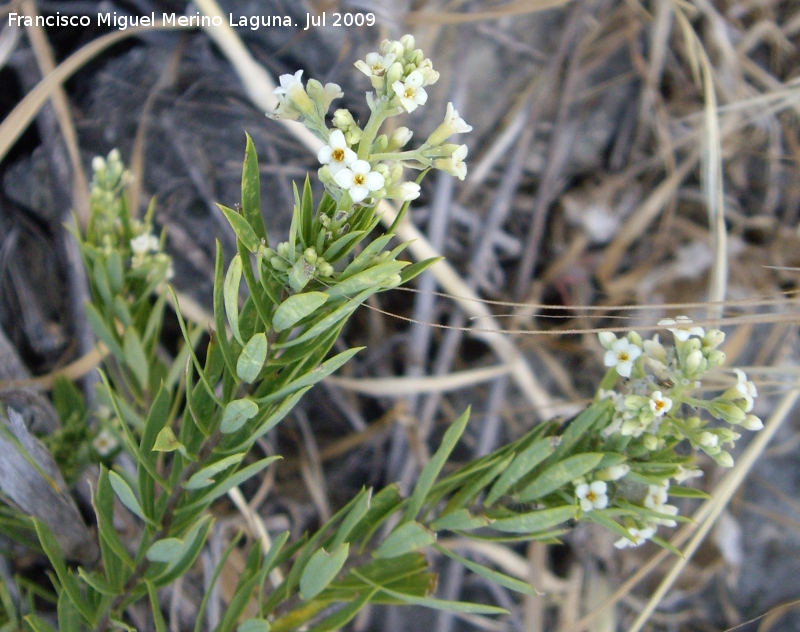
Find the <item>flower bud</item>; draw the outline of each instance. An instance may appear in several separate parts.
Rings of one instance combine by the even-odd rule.
[[[387,85],[391,87],[395,83],[402,80],[403,74],[403,66],[398,62],[394,62],[389,68],[386,73],[385,77]]]
[[[760,418],[749,413],[741,423],[741,427],[747,430],[753,431],[757,431],[763,429],[763,423]]]
[[[418,198],[420,194],[420,186],[414,182],[405,182],[391,187],[387,190],[386,197],[390,199],[395,199],[402,202],[413,200]]]
[[[596,472],[594,476],[596,480],[611,481],[615,481],[620,479],[627,475],[630,470],[630,466],[624,463],[602,469]]]
[[[666,350],[659,340],[659,336],[655,335],[652,340],[643,341],[642,346],[646,355],[651,358],[656,360],[662,363],[666,363]]]
[[[726,357],[724,352],[715,349],[709,352],[707,356],[707,365],[709,369],[716,368],[724,364]]]
[[[698,443],[702,446],[708,448],[712,448],[716,447],[719,443],[719,438],[716,434],[706,431],[702,432],[698,438]]]
[[[641,347],[643,344],[641,336],[635,331],[631,331],[626,335],[629,342],[639,347]]]
[[[611,347],[617,339],[616,335],[612,332],[604,331],[598,333],[598,338],[601,345],[606,349],[610,349]]]
[[[696,349],[688,354],[685,361],[685,369],[690,374],[695,374],[699,372],[703,372],[707,365],[707,363],[701,351]]]
[[[407,54],[411,53],[415,47],[415,39],[413,35],[409,34],[405,34],[400,38],[399,42],[403,47],[403,52]]]
[[[712,401],[709,406],[708,410],[713,416],[719,419],[723,419],[727,422],[733,424],[741,423],[745,419],[746,415],[742,409],[734,403],[730,401],[726,401],[723,394],[723,396]]]
[[[721,451],[713,456],[714,460],[722,467],[730,468],[734,466],[734,461],[732,457],[727,451]]]
[[[715,349],[724,342],[725,338],[725,333],[717,329],[709,329],[703,338],[703,345],[711,348]]]
[[[386,151],[393,151],[401,148],[405,146],[413,136],[413,133],[406,127],[399,127],[393,132],[389,138]]]
[[[658,445],[658,438],[654,435],[649,433],[644,435],[642,440],[644,445],[649,451],[653,451],[657,449]]]

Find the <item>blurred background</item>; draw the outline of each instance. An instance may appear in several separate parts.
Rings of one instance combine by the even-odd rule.
[[[602,349],[588,328],[636,328],[644,334],[664,316],[724,317],[728,365],[743,366],[759,385],[758,415],[764,418],[798,376],[797,300],[800,259],[800,4],[792,0],[507,0],[218,1],[224,16],[285,16],[296,25],[235,29],[251,56],[274,77],[294,72],[341,85],[346,96],[335,104],[365,122],[367,79],[352,66],[385,39],[411,32],[441,75],[424,106],[402,121],[425,139],[452,102],[474,131],[459,139],[470,147],[466,181],[436,174],[426,179],[409,215],[433,249],[447,257],[462,286],[428,274],[415,281],[414,290],[383,293],[353,317],[339,346],[368,345],[340,375],[311,391],[264,449],[287,455],[286,461],[244,492],[270,529],[303,533],[343,505],[364,485],[410,484],[448,424],[469,404],[474,413],[456,460],[485,454],[546,418],[573,415],[592,395],[603,373]],[[260,159],[263,211],[273,247],[289,228],[293,183],[310,174],[317,194],[316,159],[297,138],[253,104],[229,59],[203,30],[154,29],[121,39],[89,59],[78,60],[61,90],[54,70],[116,28],[98,24],[98,12],[129,16],[195,13],[199,9],[181,0],[24,1],[0,4],[0,318],[0,380],[46,375],[82,358],[94,344],[83,313],[87,282],[66,224],[86,218],[86,186],[92,158],[118,148],[132,173],[131,202],[141,215],[155,197],[155,223],[174,259],[174,286],[201,309],[210,310],[216,239],[231,258],[235,239],[215,202],[233,207],[238,201],[246,131],[253,137]],[[671,631],[797,631],[800,627],[800,419],[791,414],[645,629]],[[610,534],[583,524],[558,546],[494,545],[470,553],[532,583],[543,594],[525,599],[441,562],[439,596],[495,602],[513,613],[504,619],[461,617],[422,610],[372,607],[351,625],[354,630],[570,630],[658,551],[653,545],[619,553]],[[589,625],[597,631],[627,630],[670,565],[662,564]],[[221,502],[211,547],[201,560],[208,570],[243,520],[233,505]],[[171,615],[172,630],[190,629],[203,587],[202,572],[188,580]],[[43,15],[90,16],[91,26],[17,27],[8,16],[34,10]],[[5,553],[0,571],[41,581],[42,559]],[[512,332],[490,336],[468,332],[481,308],[495,314],[490,326]],[[222,611],[237,573],[235,554],[210,608]],[[175,353],[180,332],[169,315],[163,353]],[[722,474],[708,459],[700,486],[710,491]],[[364,26],[333,26],[334,13],[365,16]],[[46,86],[44,105],[21,100]],[[460,303],[467,289],[491,304]],[[77,381],[91,398],[92,372]],[[326,27],[304,27],[325,12]]]

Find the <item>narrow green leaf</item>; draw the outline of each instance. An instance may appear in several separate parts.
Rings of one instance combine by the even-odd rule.
[[[308,632],[332,632],[340,629],[356,616],[370,601],[378,591],[377,587],[370,590],[365,591],[350,603],[322,621],[309,629]]]
[[[490,507],[516,483],[530,472],[554,451],[555,446],[552,438],[548,437],[535,442],[516,456],[491,489],[484,502],[485,507]]]
[[[178,538],[171,537],[159,540],[152,544],[148,549],[146,555],[149,560],[153,562],[164,563],[170,563],[178,561],[184,550],[184,541]]]
[[[578,506],[567,506],[538,510],[508,518],[496,519],[490,527],[495,530],[507,533],[516,533],[531,534],[547,530],[576,516]]]
[[[435,534],[421,524],[412,521],[401,525],[392,532],[381,544],[374,552],[373,556],[379,559],[391,558],[399,556],[433,544],[435,541]]]
[[[96,307],[92,304],[87,302],[84,307],[86,312],[87,319],[94,333],[108,348],[114,357],[120,362],[125,362],[125,355],[123,350],[112,331],[108,328],[102,317]]]
[[[238,296],[242,273],[242,262],[238,253],[232,260],[226,274],[223,289],[224,304],[229,324],[234,336],[239,343],[244,346],[244,342],[239,329],[239,315]]]
[[[230,401],[226,406],[223,415],[220,427],[220,431],[224,434],[229,434],[234,432],[241,428],[247,421],[255,417],[259,411],[258,405],[253,401],[246,398]]]
[[[213,299],[214,325],[216,329],[216,338],[225,362],[231,374],[235,375],[235,362],[228,338],[225,316],[224,314],[227,306],[224,297],[224,290],[225,286],[224,275],[224,262],[222,248],[220,242],[216,242],[215,280],[214,278]]]
[[[156,588],[151,582],[145,580],[146,585],[154,621],[156,632],[166,632],[167,630],[166,624],[159,603]]]
[[[436,531],[446,530],[455,531],[465,531],[482,528],[490,525],[493,521],[485,516],[472,516],[467,509],[462,508],[446,515],[436,520],[430,524],[430,528]]]
[[[705,492],[699,489],[674,485],[669,488],[669,497],[681,497],[688,498],[707,499],[711,497]]]
[[[422,470],[401,522],[407,522],[415,519],[421,509],[430,490],[436,481],[441,470],[453,449],[454,449],[465,429],[469,419],[470,410],[468,407],[457,420],[448,428],[438,449]]]
[[[126,329],[123,340],[125,359],[126,363],[133,373],[143,391],[147,390],[149,381],[149,363],[140,339],[133,326]]]
[[[209,504],[232,489],[256,474],[275,461],[283,458],[279,456],[272,456],[260,460],[242,469],[220,483],[211,490],[201,497],[186,505],[180,507],[177,513],[182,515],[197,508]]]
[[[408,265],[407,262],[399,261],[386,261],[358,273],[330,287],[329,292],[331,298],[336,298],[350,296],[366,289],[375,287],[376,286],[381,287],[390,279]]]
[[[267,235],[261,211],[260,198],[260,180],[257,155],[254,145],[250,136],[246,134],[247,138],[246,150],[242,173],[242,209],[243,215],[255,233],[258,238],[266,241]]]
[[[255,232],[244,217],[235,211],[221,204],[217,203],[217,205],[223,213],[228,221],[237,237],[251,253],[257,253],[260,243],[260,241]]]
[[[284,301],[277,309],[273,317],[273,328],[278,332],[288,329],[317,310],[327,301],[329,297],[327,293],[314,291],[291,296]]]
[[[155,587],[158,588],[172,583],[178,577],[184,574],[193,564],[203,547],[213,522],[209,516],[205,515],[198,520],[187,533],[183,539],[184,547],[182,556],[175,562],[169,563],[166,568],[162,573],[151,579]]]
[[[314,235],[312,235],[313,217],[313,195],[309,176],[307,175],[304,183],[302,200],[300,208],[301,214],[300,230],[304,244],[308,246],[312,244],[314,240]]]
[[[128,483],[119,475],[113,471],[109,471],[109,479],[111,486],[123,504],[133,513],[143,520],[147,520],[142,510],[140,505]]]
[[[568,424],[561,437],[561,441],[550,459],[553,462],[560,461],[563,457],[571,452],[575,446],[589,431],[593,426],[611,414],[611,400],[607,399],[593,404],[583,411]]]
[[[301,576],[299,586],[299,593],[302,599],[308,600],[314,597],[327,587],[341,570],[347,560],[349,552],[349,543],[344,543],[329,553],[321,548],[313,554],[305,567]]]
[[[85,627],[83,618],[74,604],[72,603],[66,590],[62,590],[58,598],[57,611],[57,615],[59,627],[59,632],[84,632]]]
[[[459,555],[437,544],[433,544],[434,548],[442,554],[458,562],[470,570],[496,584],[526,595],[533,595],[535,591],[530,584],[502,573],[495,571],[473,561]]]
[[[107,275],[112,293],[117,294],[122,291],[124,282],[124,273],[123,269],[122,258],[118,250],[112,250],[106,263],[106,267]]]
[[[114,494],[110,485],[107,467],[101,465],[97,488],[94,493],[93,502],[97,520],[100,539],[101,551],[108,580],[120,593],[125,579],[122,570],[119,566],[119,560],[132,570],[135,565],[127,550],[122,543],[114,527]]]
[[[379,588],[383,592],[405,603],[427,607],[443,611],[473,614],[508,614],[507,610],[493,606],[484,605],[465,602],[443,600],[427,597],[419,597],[394,591],[383,586],[377,585],[354,570],[353,573],[371,586]]]
[[[444,260],[444,257],[433,257],[412,264],[405,268],[400,273],[402,286],[419,275],[437,262]]]
[[[286,398],[276,410],[268,416],[252,434],[249,441],[253,442],[265,434],[284,419],[287,414],[291,411],[300,399],[311,387],[310,386],[302,389]]]
[[[280,398],[299,389],[307,387],[315,384],[334,372],[360,351],[364,347],[358,347],[347,350],[322,363],[318,368],[294,380],[277,391],[257,400],[260,403],[266,403]]]
[[[334,540],[330,548],[333,550],[337,549],[341,544],[345,542],[353,529],[369,511],[372,497],[372,489],[362,489],[353,501],[353,505],[345,518],[337,530]]]
[[[93,272],[93,279],[99,295],[105,305],[109,307],[113,304],[113,298],[106,272],[102,259],[98,258],[95,262]]]
[[[224,458],[214,463],[203,468],[197,472],[184,483],[183,487],[188,490],[194,490],[203,488],[214,484],[214,476],[219,473],[240,462],[244,457],[246,453],[239,453]]]
[[[518,494],[518,499],[524,502],[538,499],[554,491],[577,478],[586,474],[595,468],[603,459],[603,453],[586,453],[569,457],[549,467]]]
[[[268,346],[266,337],[264,333],[257,333],[250,339],[244,347],[237,361],[236,371],[239,378],[246,383],[252,383],[255,381],[263,367],[267,354]]]
[[[31,627],[34,632],[59,632],[45,620],[34,614],[29,614],[24,617],[24,621]]]

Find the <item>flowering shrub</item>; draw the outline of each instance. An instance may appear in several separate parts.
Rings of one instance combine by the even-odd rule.
[[[102,557],[98,564],[69,569],[47,524],[33,520],[39,540],[53,567],[59,618],[64,630],[131,628],[125,610],[142,599],[149,599],[155,629],[165,629],[157,592],[190,572],[207,539],[213,520],[209,509],[214,502],[280,458],[252,456],[253,443],[280,423],[307,390],[348,361],[358,348],[327,357],[348,317],[371,295],[405,283],[434,261],[412,264],[396,259],[407,244],[388,250],[393,231],[368,240],[377,227],[376,206],[382,198],[407,203],[420,195],[419,183],[405,179],[406,169],[437,169],[464,179],[467,146],[447,143],[451,136],[471,130],[449,103],[442,123],[417,149],[406,149],[414,134],[405,126],[381,135],[384,120],[422,107],[439,75],[408,35],[397,41],[387,41],[355,66],[371,80],[370,118],[361,128],[347,109],[337,109],[328,125],[330,103],[343,94],[337,85],[302,80],[302,71],[280,77],[278,116],[300,121],[326,144],[318,152],[324,194],[316,204],[308,181],[296,197],[288,239],[271,248],[262,216],[256,152],[248,136],[243,168],[240,210],[220,206],[236,236],[237,251],[227,266],[217,246],[213,307],[215,328],[203,360],[195,351],[202,330],[189,327],[166,283],[172,273],[170,259],[152,228],[152,206],[141,223],[130,216],[122,191],[126,176],[117,152],[93,162],[92,219],[80,243],[93,290],[87,318],[108,352],[99,399],[101,426],[92,443],[104,462],[92,496]],[[480,459],[446,471],[445,466],[468,422],[468,410],[450,426],[407,499],[395,487],[364,489],[315,532],[289,543],[289,531],[275,535],[271,544],[251,543],[239,581],[216,631],[333,630],[342,627],[369,603],[413,604],[465,613],[501,614],[506,611],[491,605],[435,599],[428,554],[437,552],[512,590],[532,595],[531,586],[437,545],[438,534],[450,531],[468,538],[551,542],[569,530],[571,521],[592,520],[620,536],[617,547],[637,546],[653,538],[659,526],[674,526],[681,517],[669,497],[700,494],[679,484],[700,473],[675,447],[685,441],[727,467],[733,462],[725,447],[740,436],[728,427],[713,427],[694,412],[754,431],[761,424],[751,413],[757,389],[738,371],[736,384],[710,401],[694,395],[705,372],[722,364],[722,332],[702,330],[683,317],[661,323],[673,332],[674,346],[629,335],[600,334],[607,371],[596,400],[564,428],[557,422],[539,424],[521,438]],[[155,352],[168,295],[172,299],[186,343],[173,362]],[[124,541],[114,523],[123,506],[137,522],[136,539]],[[33,611],[26,619],[35,631],[50,627]],[[255,594],[258,609],[248,618],[243,613]],[[234,540],[220,561],[215,578],[238,540]],[[240,308],[242,280],[248,297]],[[198,612],[197,630],[202,629],[204,612]]]

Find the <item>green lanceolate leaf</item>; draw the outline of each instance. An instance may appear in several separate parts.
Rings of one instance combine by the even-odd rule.
[[[311,245],[315,239],[312,234],[313,218],[313,196],[310,181],[307,173],[304,184],[302,200],[300,208],[301,213],[300,230],[303,242],[307,246]]]
[[[299,582],[301,599],[309,600],[324,590],[333,580],[342,568],[347,560],[349,552],[349,544],[345,543],[329,553],[322,548],[316,551],[311,557],[304,569]]]
[[[475,573],[497,584],[523,594],[532,595],[535,591],[529,583],[522,581],[499,572],[495,571],[461,556],[435,543],[434,548],[442,554],[458,562]]]
[[[125,362],[134,374],[142,390],[146,390],[148,386],[149,366],[148,360],[140,339],[134,328],[130,327],[125,331],[123,342],[124,347]]]
[[[399,261],[387,261],[367,269],[352,276],[334,285],[329,289],[329,293],[332,298],[336,298],[356,294],[366,289],[383,285],[409,264],[407,262]]]
[[[95,306],[87,302],[85,308],[87,319],[94,333],[108,348],[114,357],[120,362],[125,362],[125,355],[123,350],[116,338],[106,324]]]
[[[397,557],[404,554],[409,553],[430,545],[435,542],[435,534],[417,522],[407,522],[393,531],[375,551],[373,554],[376,558],[381,559]]]
[[[540,475],[519,493],[518,498],[522,501],[530,501],[543,497],[577,478],[586,474],[598,466],[603,459],[603,453],[587,453],[569,457],[549,467]]]
[[[340,629],[356,616],[370,601],[378,591],[377,587],[370,590],[366,590],[357,598],[347,605],[317,624],[310,628],[307,632],[332,632]]]
[[[244,457],[246,453],[239,453],[224,458],[214,463],[203,468],[197,472],[183,485],[185,489],[192,490],[201,489],[214,484],[214,476],[219,473],[240,462]]]
[[[122,258],[118,250],[112,250],[106,263],[106,271],[112,293],[117,294],[122,291],[124,282],[124,273],[123,269]]]
[[[286,299],[277,309],[273,318],[273,328],[278,332],[288,329],[320,308],[329,298],[328,294],[321,292],[308,292],[300,294],[294,295]]]
[[[255,417],[259,411],[258,405],[253,401],[246,398],[230,401],[226,406],[223,415],[220,427],[220,431],[224,434],[229,434],[235,432],[245,424],[249,420]]]
[[[239,329],[239,317],[238,294],[241,281],[242,271],[242,261],[238,254],[232,260],[227,272],[223,288],[224,303],[228,321],[234,336],[239,343],[244,346],[244,342]]]
[[[151,562],[166,563],[168,564],[176,562],[179,560],[184,551],[184,541],[178,538],[171,537],[159,540],[152,544],[148,549],[146,555]]]
[[[567,506],[549,509],[545,509],[522,514],[509,518],[496,519],[492,524],[491,528],[502,532],[531,534],[541,532],[552,528],[574,517],[577,512],[578,506]]]
[[[237,361],[236,371],[239,378],[246,383],[254,383],[264,365],[266,358],[268,346],[266,337],[264,333],[256,333],[248,342],[244,347]]]
[[[106,273],[105,267],[101,259],[98,259],[94,265],[94,270],[93,279],[99,295],[105,305],[110,307],[113,302],[113,297],[111,291],[109,282]]]
[[[250,136],[246,134],[247,138],[246,150],[242,174],[242,213],[258,238],[266,241],[267,236],[260,205],[260,181],[257,155],[254,145]]]
[[[260,244],[260,240],[246,219],[237,213],[236,211],[218,203],[217,205],[223,213],[234,231],[237,237],[251,253],[257,253]]]
[[[109,471],[109,479],[111,486],[123,504],[127,508],[133,513],[142,519],[147,521],[140,505],[128,483],[119,475],[115,472]]]
[[[435,257],[414,263],[406,267],[400,272],[401,280],[401,284],[404,284],[413,279],[433,265],[438,262],[444,260],[444,257]]]
[[[446,515],[436,520],[429,525],[435,531],[447,530],[454,531],[466,531],[485,527],[490,525],[493,521],[485,516],[472,516],[467,509],[462,508]]]
[[[469,419],[470,409],[468,408],[447,430],[437,451],[424,467],[421,473],[401,522],[413,521],[421,509],[430,490],[436,481],[441,470],[453,449],[454,449],[465,429]]]
[[[353,505],[337,530],[331,549],[337,549],[341,544],[345,542],[352,531],[370,509],[372,494],[372,489],[362,489],[361,491],[353,501]]]
[[[535,442],[514,458],[491,489],[484,502],[485,507],[490,507],[516,483],[530,472],[554,451],[554,441],[548,437]]]

